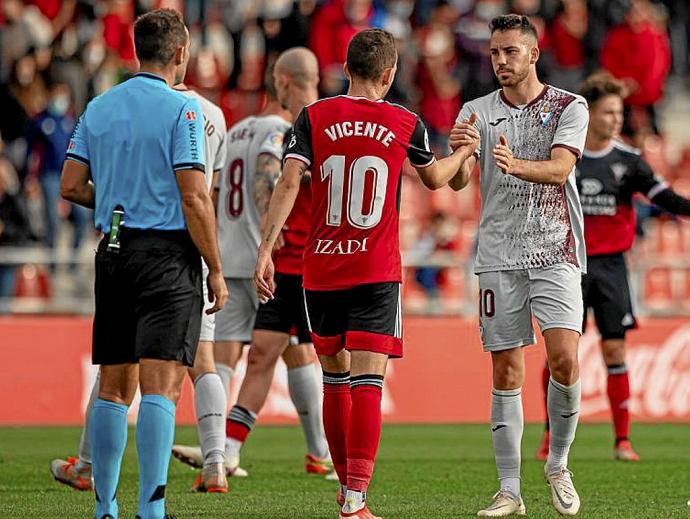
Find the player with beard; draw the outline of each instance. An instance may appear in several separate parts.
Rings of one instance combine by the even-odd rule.
[[[567,467],[568,453],[575,436],[580,402],[580,386],[577,352],[582,323],[581,273],[586,269],[582,214],[573,172],[584,147],[588,118],[586,102],[582,97],[541,83],[535,70],[539,54],[536,29],[526,16],[504,15],[491,20],[490,57],[501,89],[465,104],[458,117],[458,124],[451,132],[451,147],[473,144],[476,129],[481,135],[476,153],[464,162],[462,170],[449,184],[456,191],[467,185],[476,162],[480,164],[482,201],[475,268],[480,286],[480,332],[485,351],[491,352],[493,371],[491,427],[500,487],[490,506],[477,513],[481,516],[525,515],[525,508],[520,489],[521,442],[524,425],[521,393],[525,372],[523,347],[535,343],[532,316],[536,317],[544,337],[551,376],[548,389],[548,412],[551,425],[550,452],[545,468],[554,506],[561,514],[574,515],[579,511],[580,501]]]

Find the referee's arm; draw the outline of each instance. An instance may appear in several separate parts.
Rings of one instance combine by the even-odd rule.
[[[95,205],[95,194],[94,185],[90,180],[90,170],[88,165],[70,159],[66,159],[63,165],[60,187],[60,193],[63,198],[69,201],[88,208],[93,209]]]

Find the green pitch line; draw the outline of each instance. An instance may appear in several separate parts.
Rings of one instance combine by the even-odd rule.
[[[441,426],[415,426],[385,426],[379,458],[370,492],[371,509],[386,519],[469,517],[488,504],[497,484],[488,425]],[[633,440],[644,461],[637,463],[612,462],[612,434],[608,425],[590,425],[580,427],[571,458],[574,480],[582,499],[581,517],[622,518],[651,518],[690,517],[690,427],[686,425],[633,425]],[[303,472],[304,441],[297,427],[258,427],[252,434],[244,450],[242,465],[251,472],[248,479],[230,479],[231,491],[226,495],[197,495],[189,490],[196,473],[176,460],[171,461],[168,494],[169,509],[180,518],[337,518],[336,484]],[[0,428],[0,518],[91,518],[93,494],[75,491],[53,481],[48,469],[50,459],[76,454],[80,431],[75,428]],[[527,426],[523,446],[523,493],[529,517],[558,517],[550,504],[549,491],[543,480],[543,464],[532,459],[542,430],[537,426]],[[123,518],[131,518],[136,514],[137,471],[134,432],[131,428],[118,496]],[[196,429],[185,427],[177,430],[176,443],[196,443]]]

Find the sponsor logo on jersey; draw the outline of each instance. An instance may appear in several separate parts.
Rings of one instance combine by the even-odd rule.
[[[278,133],[275,133],[269,137],[269,141],[271,145],[278,147],[282,147],[283,142],[284,138],[282,134]]]
[[[193,111],[187,111],[185,114],[185,118],[190,121],[195,121],[196,119],[196,113]]]
[[[297,141],[296,136],[295,134],[292,134],[290,141],[288,145],[288,148],[292,148],[296,145]]]
[[[367,247],[368,237],[361,240],[351,239],[339,241],[323,239],[317,239],[314,251],[315,254],[322,254],[331,255],[335,254],[340,255],[349,255],[361,252],[367,252]]]
[[[581,195],[588,196],[597,195],[603,190],[603,186],[602,182],[597,179],[593,178],[585,178],[581,180],[581,190],[580,188]]]
[[[499,118],[495,121],[493,121],[489,122],[490,125],[494,127],[501,123],[508,120],[507,118],[503,117],[504,118]]]

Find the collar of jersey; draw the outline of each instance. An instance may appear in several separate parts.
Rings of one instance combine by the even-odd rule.
[[[614,146],[613,140],[605,149],[595,151],[586,149],[586,147],[583,151],[583,156],[589,158],[601,158],[606,156],[613,150]]]
[[[152,73],[146,72],[139,72],[134,75],[134,77],[142,77],[156,80],[161,81],[167,85],[167,81],[163,78],[162,77]]]
[[[540,94],[531,101],[525,105],[521,107],[514,105],[505,95],[503,89],[500,89],[499,94],[502,101],[511,108],[516,109],[524,109],[529,107],[533,105],[542,99],[546,94],[549,88],[549,84],[545,84]]]

